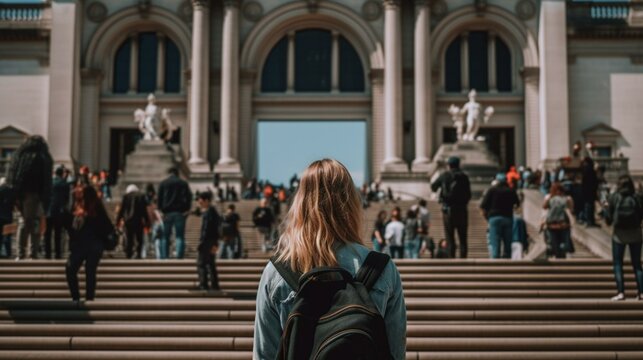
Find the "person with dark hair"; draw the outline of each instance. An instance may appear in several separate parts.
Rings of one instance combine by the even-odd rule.
[[[598,226],[595,219],[595,205],[597,198],[599,183],[598,175],[595,168],[595,164],[591,157],[587,156],[582,160],[581,165],[582,178],[581,183],[581,188],[584,205],[582,209],[582,218],[588,227],[594,227]]]
[[[165,249],[162,250],[162,254],[169,255],[171,231],[174,227],[176,240],[176,258],[180,259],[184,257],[185,247],[185,231],[186,217],[193,203],[192,193],[187,182],[179,177],[179,173],[178,169],[173,167],[169,171],[169,177],[162,181],[159,187],[157,202],[158,208],[163,213],[164,245]]]
[[[239,225],[241,218],[237,212],[234,204],[229,204],[223,217],[222,222],[221,230],[223,241],[220,252],[220,258],[224,259],[239,258],[241,257],[242,248]]]
[[[391,218],[390,222],[386,225],[385,234],[384,238],[388,246],[390,252],[391,258],[397,258],[401,259],[404,258],[404,233],[405,227],[401,220],[401,210],[399,207],[395,207],[391,213]]]
[[[643,300],[643,269],[641,263],[641,252],[643,241],[643,236],[641,225],[643,218],[643,201],[640,196],[636,194],[633,181],[631,177],[627,175],[619,176],[617,190],[609,198],[607,206],[607,212],[606,219],[609,225],[613,226],[612,242],[613,256],[613,269],[617,287],[618,294],[611,299],[617,301],[625,300],[624,288],[623,259],[626,247],[629,247],[631,260],[637,286],[637,300]]]
[[[505,173],[498,173],[496,177],[497,184],[488,189],[484,195],[480,205],[480,209],[488,223],[488,239],[489,257],[493,259],[511,257],[511,245],[513,237],[513,215],[514,209],[520,205],[520,201],[515,190],[509,187]]]
[[[30,254],[31,258],[37,258],[39,250],[41,237],[46,227],[45,212],[48,208],[51,197],[53,165],[53,161],[46,142],[41,136],[34,135],[27,138],[23,144],[15,151],[8,169],[7,182],[15,191],[18,209],[22,217],[18,229],[19,246],[17,259],[26,258],[26,249],[28,240],[31,239]]]
[[[545,227],[552,254],[557,258],[566,258],[566,252],[571,250],[569,245],[571,242],[571,220],[568,214],[573,208],[573,201],[570,197],[566,195],[563,186],[560,182],[554,182],[550,188],[550,192],[545,198],[543,208],[547,210],[547,214],[545,220]]]
[[[12,244],[11,233],[9,229],[5,230],[13,221],[13,214],[16,203],[15,194],[13,190],[6,182],[6,178],[1,178],[0,181],[0,256],[10,258],[12,251]]]
[[[62,236],[62,221],[64,216],[69,210],[68,208],[70,200],[70,185],[64,177],[64,169],[63,166],[56,168],[54,175],[50,205],[47,210],[47,224],[44,241],[45,243],[45,257],[51,260],[52,256],[51,240],[53,232],[54,244],[54,255],[56,259],[62,259],[62,246],[61,242]]]
[[[202,214],[202,222],[198,248],[197,263],[197,268],[199,279],[199,290],[213,290],[217,291],[220,289],[215,262],[216,255],[218,250],[219,230],[221,219],[218,213],[211,204],[212,200],[212,193],[208,191],[197,194],[197,202]]]
[[[460,159],[457,157],[450,157],[447,161],[449,170],[440,175],[438,179],[430,185],[433,192],[440,190],[440,202],[442,205],[443,218],[446,238],[449,244],[449,249],[451,252],[451,257],[455,258],[456,251],[455,232],[457,231],[460,249],[460,258],[466,258],[468,254],[467,236],[468,226],[468,211],[467,207],[472,196],[470,182],[468,177],[460,168]]]
[[[91,301],[95,298],[97,268],[103,252],[106,238],[114,233],[114,227],[109,218],[103,204],[99,198],[95,189],[89,185],[80,185],[73,192],[74,205],[71,212],[64,215],[63,225],[69,234],[70,242],[70,254],[66,266],[66,277],[72,299],[76,301],[80,301],[80,295],[78,283],[78,272],[81,266],[85,263],[86,285],[86,300]]]
[[[387,222],[387,214],[386,210],[382,210],[378,213],[374,228],[372,237],[373,247],[374,250],[380,252],[385,252],[387,244],[385,240],[385,233]]]
[[[419,258],[419,254],[421,246],[421,240],[419,230],[421,226],[419,221],[417,212],[411,209],[407,211],[406,218],[404,222],[405,227],[404,230],[404,235],[405,257],[413,259]]]
[[[126,249],[126,255],[128,259],[135,258],[140,259],[142,258],[144,243],[144,229],[150,226],[150,220],[148,214],[148,205],[145,194],[139,191],[138,186],[131,184],[126,189],[126,193],[123,197],[122,202],[116,217],[116,222],[119,227],[125,227]]]

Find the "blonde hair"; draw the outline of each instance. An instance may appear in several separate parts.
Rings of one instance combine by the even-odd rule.
[[[282,226],[281,234],[277,248],[278,261],[287,262],[294,271],[306,272],[316,267],[329,266],[339,266],[334,252],[336,243],[363,243],[361,234],[362,228],[362,211],[360,199],[349,172],[344,165],[333,159],[324,159],[313,162],[304,172],[297,191]]]

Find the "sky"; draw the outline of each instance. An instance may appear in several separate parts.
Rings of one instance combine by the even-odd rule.
[[[287,185],[293,174],[301,175],[304,169],[313,161],[324,158],[333,158],[343,163],[351,173],[356,186],[360,186],[365,181],[366,167],[366,121],[263,121],[259,120],[258,125],[257,157],[259,179],[267,179],[273,183],[278,184],[283,183]]]

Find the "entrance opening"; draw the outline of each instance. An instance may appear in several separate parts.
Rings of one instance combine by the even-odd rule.
[[[515,165],[515,152],[514,129],[513,127],[496,127],[490,128],[488,127],[479,129],[478,135],[484,137],[489,150],[498,157],[500,163],[500,167],[506,171],[510,166]],[[443,128],[443,143],[455,143],[457,138],[455,128]]]
[[[301,175],[304,169],[313,161],[325,158],[333,158],[343,163],[351,173],[356,186],[361,186],[367,179],[367,145],[366,122],[357,120],[345,121],[290,120],[286,121],[276,120],[259,120],[257,128],[257,141],[258,179],[269,181],[274,184],[287,184],[293,174]]]

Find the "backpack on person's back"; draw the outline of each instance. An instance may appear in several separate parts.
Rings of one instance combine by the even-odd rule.
[[[570,220],[567,214],[567,205],[568,201],[566,197],[560,196],[552,196],[548,201],[548,211],[546,217],[546,225],[548,229],[553,230],[560,230],[564,229],[569,228],[570,224]]]
[[[613,221],[613,226],[620,228],[633,228],[640,227],[643,220],[643,207],[640,201],[634,194],[630,195],[620,195],[616,203]]]
[[[440,197],[443,204],[449,207],[460,206],[465,206],[471,199],[470,183],[466,174],[461,171],[450,171],[448,181],[443,181],[442,184],[441,193]]]
[[[387,255],[371,251],[355,277],[343,268],[316,268],[303,275],[293,272],[287,264],[280,263],[274,257],[271,261],[279,273],[297,294],[282,335],[277,359],[364,359],[385,360],[392,359],[384,320],[368,294],[390,260]]]

